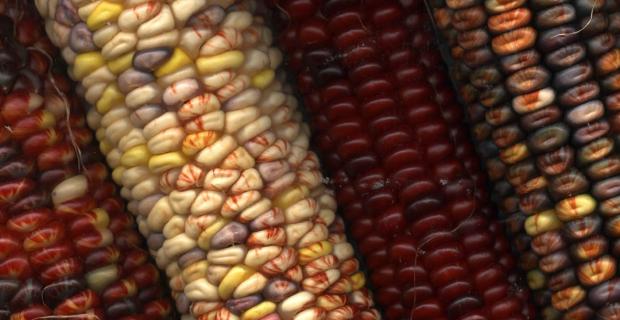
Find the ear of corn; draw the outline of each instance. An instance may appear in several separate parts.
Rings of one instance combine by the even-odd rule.
[[[141,248],[143,242],[130,215],[124,211],[124,203],[115,193],[116,189],[108,178],[108,172],[92,145],[93,137],[87,127],[77,99],[70,94],[71,85],[67,77],[55,70],[59,67],[52,58],[56,52],[44,33],[41,21],[36,16],[36,9],[27,2],[4,2],[0,7],[0,221],[0,319],[169,319],[172,315],[172,303],[164,298],[158,270],[149,260],[149,253]]]
[[[450,39],[449,43],[451,56],[455,63],[451,65],[453,79],[459,87],[460,98],[466,105],[472,134],[478,142],[478,150],[493,181],[494,198],[507,222],[507,230],[512,239],[513,245],[519,253],[519,267],[529,274],[527,278],[535,294],[534,301],[542,309],[547,304],[545,300],[549,298],[549,291],[544,289],[545,280],[538,266],[539,255],[540,251],[536,245],[560,237],[559,246],[553,250],[564,247],[561,233],[556,232],[560,227],[552,211],[545,211],[553,207],[549,196],[543,188],[535,188],[528,192],[519,194],[518,186],[513,183],[510,164],[501,159],[502,147],[523,146],[524,137],[521,131],[521,127],[531,130],[557,120],[559,116],[559,110],[553,106],[527,116],[520,124],[504,89],[502,68],[511,73],[522,67],[519,62],[540,59],[538,53],[531,51],[509,56],[498,62],[489,58],[491,51],[490,44],[493,34],[488,31],[486,23],[480,19],[490,19],[485,16],[482,5],[478,5],[453,2],[432,1],[433,15],[437,26],[444,36]],[[489,6],[498,6],[500,11],[522,12],[523,3],[511,2],[501,4],[489,2]],[[538,227],[538,221],[543,222],[547,233],[533,240],[531,235]],[[537,212],[545,212],[544,219],[526,219]],[[487,57],[481,62],[474,61],[479,57]],[[468,27],[469,20],[478,22]]]
[[[616,148],[610,132],[611,125],[605,115],[614,109],[602,90],[600,78],[595,77],[595,64],[588,61],[587,56],[595,59],[613,46],[613,35],[604,32],[608,20],[601,8],[604,2],[558,2],[532,1],[530,10],[521,1],[505,3],[486,2],[484,6],[468,3],[448,3],[448,8],[436,8],[435,17],[452,17],[441,22],[444,28],[450,25],[462,33],[479,34],[472,39],[487,39],[473,47],[463,38],[453,46],[452,56],[461,69],[469,69],[472,77],[458,79],[468,102],[493,107],[507,103],[515,115],[510,122],[496,126],[486,118],[486,126],[493,128],[490,132],[506,169],[506,178],[515,188],[522,204],[536,204],[538,208],[532,212],[521,209],[528,217],[524,222],[525,231],[533,237],[530,246],[538,255],[538,270],[529,271],[532,289],[541,289],[534,298],[543,307],[542,316],[547,319],[584,319],[596,316],[613,317],[619,301],[614,289],[617,285],[616,262],[611,256],[615,242],[613,205],[616,195],[612,186],[618,173]],[[496,81],[476,79],[476,74],[489,74],[485,69],[500,70],[503,78],[493,77]],[[493,105],[486,105],[485,101],[494,101]],[[604,230],[607,237],[599,235]]]
[[[525,318],[527,310],[524,302],[511,291],[505,270],[497,263],[499,256],[508,254],[506,246],[494,251],[489,225],[477,202],[487,195],[473,190],[485,184],[473,182],[469,175],[475,172],[475,163],[464,167],[467,157],[457,147],[450,133],[449,113],[434,96],[441,84],[430,76],[420,58],[423,54],[418,46],[411,46],[420,27],[416,22],[415,4],[408,4],[408,12],[396,1],[317,1],[313,7],[305,1],[282,1],[277,3],[285,19],[280,45],[286,50],[306,105],[312,114],[317,143],[333,176],[339,201],[369,266],[372,284],[377,288],[377,302],[383,306],[389,319]],[[404,274],[410,274],[409,281],[403,281]]]
[[[296,100],[288,94],[277,70],[282,55],[272,45],[271,34],[260,17],[255,16],[253,2],[189,0],[163,1],[43,1],[37,1],[38,9],[46,19],[47,32],[70,65],[71,75],[81,83],[84,98],[93,105],[88,118],[117,182],[122,186],[122,195],[129,200],[129,210],[137,216],[139,226],[159,267],[165,270],[179,310],[185,319],[379,319],[351,246],[345,239],[342,220],[335,215],[336,205],[331,191],[324,186],[316,156],[308,150],[308,128],[302,123]]]

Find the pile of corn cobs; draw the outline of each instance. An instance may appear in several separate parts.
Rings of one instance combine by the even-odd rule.
[[[73,319],[326,320],[355,319],[620,319],[620,281],[616,260],[620,255],[620,97],[620,6],[611,0],[428,0],[115,0],[0,0],[0,320]],[[325,176],[311,148],[316,148],[326,169]],[[302,111],[307,111],[310,126],[303,123]]]

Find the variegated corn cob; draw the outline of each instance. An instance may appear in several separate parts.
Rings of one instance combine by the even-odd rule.
[[[596,182],[617,175],[617,152],[608,134],[610,125],[603,116],[607,106],[599,100],[599,86],[592,76],[592,66],[584,59],[589,49],[580,41],[575,22],[576,11],[573,3],[532,1],[532,11],[521,7],[521,2],[497,4],[486,2],[486,14],[473,4],[468,4],[456,9],[454,18],[460,26],[484,25],[488,27],[487,36],[498,34],[490,39],[491,49],[480,50],[473,62],[499,60],[505,76],[505,88],[492,96],[501,101],[509,100],[514,111],[519,115],[520,127],[503,127],[503,141],[494,141],[503,148],[504,155],[514,155],[501,160],[511,166],[508,170],[508,178],[518,190],[525,186],[532,190],[535,181],[541,182],[537,188],[546,189],[551,197],[546,202],[553,202],[556,223],[545,222],[543,218],[552,218],[551,214],[536,214],[526,220],[525,229],[533,235],[532,248],[543,255],[538,264],[543,273],[530,273],[532,286],[551,289],[552,293],[548,298],[541,297],[541,303],[549,306],[542,312],[546,318],[590,318],[596,313],[610,315],[618,298],[615,260],[608,255],[610,244],[607,238],[597,234],[606,208],[605,201],[614,190]],[[562,240],[559,234],[541,233],[535,231],[553,225],[567,236]],[[538,40],[536,32],[529,25],[534,18],[541,34]],[[549,239],[541,248],[536,240],[543,236]],[[571,242],[570,255],[564,250]],[[519,139],[527,139],[527,144],[519,143]],[[590,187],[600,186],[589,194]],[[529,154],[537,155],[533,160]]]
[[[279,79],[276,69],[282,60],[279,51],[271,46],[271,34],[259,17],[255,16],[253,2],[190,0],[163,1],[159,0],[47,1],[37,1],[38,9],[47,19],[46,27],[54,43],[62,48],[73,77],[81,81],[85,97],[94,107],[89,114],[89,123],[95,129],[116,181],[123,187],[123,192],[160,267],[166,270],[178,310],[184,314],[183,319],[379,319],[379,314],[374,309],[351,245],[345,239],[342,221],[335,214],[336,205],[330,190],[324,187],[316,155],[308,151],[308,131],[296,109],[297,103]]]
[[[476,207],[475,197],[460,187],[473,185],[454,151],[455,147],[448,133],[448,126],[433,95],[433,86],[427,81],[428,73],[418,59],[417,47],[412,47],[404,10],[397,1],[362,2],[358,1],[299,1],[278,1],[286,19],[281,43],[289,54],[290,64],[297,75],[300,89],[314,118],[313,122],[319,146],[333,175],[338,199],[353,227],[352,232],[359,242],[361,251],[366,257],[373,283],[377,290],[377,302],[383,305],[389,319],[522,318],[523,304],[513,294],[503,269],[497,264],[487,223]],[[410,275],[405,282],[399,275]]]
[[[108,181],[106,168],[98,159],[97,152],[91,144],[93,138],[88,129],[76,99],[70,93],[71,86],[66,76],[55,71],[59,66],[51,57],[57,53],[44,34],[43,26],[33,5],[26,2],[4,2],[0,3],[0,158],[0,319],[20,320],[41,319],[167,319],[173,314],[170,300],[163,299],[158,270],[149,261],[149,253],[141,248],[143,244],[130,215],[123,210],[124,203],[115,194],[115,187]]]

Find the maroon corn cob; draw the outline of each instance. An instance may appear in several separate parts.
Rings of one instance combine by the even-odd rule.
[[[519,267],[529,273],[530,279],[537,278],[540,272],[537,268],[539,258],[537,252],[533,251],[531,245],[532,238],[524,231],[524,223],[528,214],[550,207],[545,203],[548,198],[544,191],[536,190],[520,197],[508,180],[507,172],[507,165],[500,159],[499,149],[493,140],[495,132],[500,133],[499,127],[514,128],[516,115],[509,105],[490,99],[498,89],[503,90],[501,85],[497,86],[502,80],[495,75],[486,81],[480,75],[484,76],[483,67],[499,70],[499,66],[472,64],[471,59],[476,57],[476,53],[483,52],[488,49],[490,38],[485,30],[484,25],[465,30],[458,31],[454,28],[462,28],[467,23],[453,23],[453,16],[459,14],[458,2],[450,2],[451,7],[440,1],[432,1],[433,11],[437,27],[441,29],[451,48],[451,55],[455,63],[451,63],[453,79],[459,87],[460,97],[466,104],[473,135],[478,142],[478,151],[485,160],[485,166],[490,175],[494,185],[493,190],[495,201],[501,210],[510,237],[514,246],[519,253]],[[540,290],[539,286],[533,284],[537,305],[542,308],[551,294],[546,290]],[[472,74],[472,83],[468,74]],[[476,20],[476,14],[471,18]],[[474,71],[479,70],[478,76]],[[500,139],[502,134],[497,134]]]
[[[491,135],[493,128],[513,121],[515,116],[513,111],[506,105],[501,105],[491,108],[487,108],[482,104],[476,102],[476,88],[469,83],[466,76],[470,71],[466,65],[462,63],[451,64],[453,79],[459,86],[462,100],[467,104],[472,133],[478,142],[478,151],[484,159],[485,166],[493,182],[493,197],[501,212],[502,220],[506,222],[506,228],[515,248],[519,253],[519,265],[522,270],[529,271],[536,267],[537,259],[536,254],[530,250],[531,237],[524,232],[523,226],[526,216],[520,209],[519,199],[510,183],[506,179],[506,167],[498,156],[498,148],[493,143]],[[452,17],[454,10],[448,7],[441,1],[431,1],[436,24],[452,49],[452,53],[456,60],[462,59],[464,54],[473,47],[482,45],[476,42],[480,42],[479,35],[485,31],[478,29],[471,30],[460,35],[452,25]]]
[[[57,54],[49,40],[44,37],[43,25],[30,2],[3,2],[0,6],[0,120],[2,127],[0,142],[0,319],[54,319],[66,317],[76,319],[168,319],[172,314],[170,300],[164,299],[158,271],[148,258],[131,216],[124,211],[124,203],[115,193],[115,188],[108,178],[107,168],[102,164],[78,101],[70,90],[72,86],[64,75],[56,72],[53,57]]]
[[[420,60],[427,70],[429,81],[433,87],[437,102],[440,107],[442,115],[448,126],[450,137],[454,144],[456,157],[464,166],[475,185],[474,193],[478,202],[481,212],[490,217],[494,216],[495,210],[489,200],[489,194],[487,190],[488,180],[486,174],[482,172],[481,163],[469,138],[469,134],[463,120],[463,111],[457,100],[456,95],[452,89],[440,55],[434,48],[436,44],[432,36],[433,30],[422,3],[417,2],[405,3],[401,1],[407,10],[406,23],[412,34],[412,46],[418,49]],[[498,221],[490,219],[490,228],[494,235],[496,252],[501,255],[500,262],[508,271],[514,270],[515,266],[514,258],[510,253],[509,245],[504,237],[503,232]]]
[[[315,2],[289,1],[279,5],[285,10],[291,24],[283,36],[282,45],[290,55],[292,68],[299,73],[298,80],[306,105],[314,116],[314,128],[320,148],[333,175],[338,192],[338,198],[367,259],[379,303],[387,305],[386,314],[389,319],[413,318],[430,319],[478,317],[489,318],[521,318],[522,304],[510,291],[505,272],[497,262],[490,233],[473,195],[473,183],[454,151],[454,146],[440,108],[432,97],[435,89],[426,79],[424,66],[415,60],[415,51],[402,43],[412,36],[406,30],[402,8],[395,2],[365,3],[362,8],[357,2],[343,4],[336,1]],[[410,270],[413,278],[411,283],[398,277],[401,270]],[[448,275],[457,275],[458,280],[452,281]],[[403,256],[403,249],[409,250],[409,257]]]

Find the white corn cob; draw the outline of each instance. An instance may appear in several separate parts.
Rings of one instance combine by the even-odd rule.
[[[46,29],[53,42],[61,48],[72,77],[81,82],[85,99],[94,106],[88,117],[124,197],[129,200],[129,210],[137,216],[140,230],[148,239],[149,247],[160,268],[165,270],[179,310],[186,319],[378,319],[352,248],[346,241],[341,220],[335,216],[336,205],[331,191],[324,186],[317,158],[308,148],[308,127],[302,124],[296,101],[283,86],[275,72],[281,61],[281,53],[272,46],[272,35],[261,18],[253,15],[254,4],[250,2],[191,0],[156,1],[138,0],[36,0],[38,9],[47,20]]]

